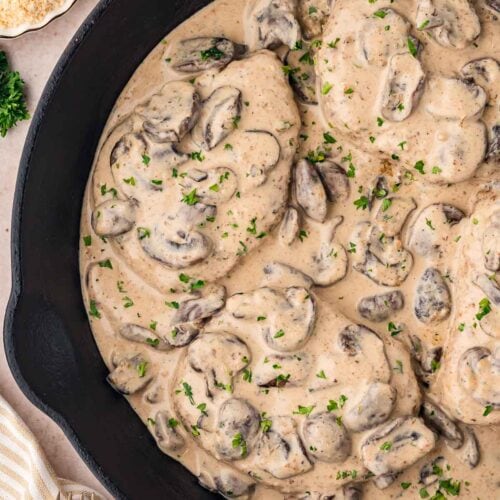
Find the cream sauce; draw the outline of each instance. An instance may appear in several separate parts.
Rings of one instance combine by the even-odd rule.
[[[498,68],[500,37],[498,13],[481,2],[406,0],[368,2],[364,0],[216,0],[167,36],[142,63],[118,99],[102,137],[85,196],[81,227],[82,288],[96,342],[110,371],[109,382],[127,398],[163,451],[180,461],[207,487],[231,498],[417,498],[442,492],[448,498],[459,483],[461,497],[486,499],[500,490],[500,400],[499,285],[500,220],[498,146],[500,72]]]

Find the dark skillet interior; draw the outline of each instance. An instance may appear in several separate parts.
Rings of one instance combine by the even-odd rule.
[[[82,198],[99,137],[116,99],[138,65],[162,37],[210,0],[103,0],[79,31],[58,64],[47,86],[32,122],[21,163],[14,204],[12,238],[13,264],[13,289],[6,317],[4,341],[9,364],[19,385],[29,399],[57,422],[92,469],[116,497],[134,499],[205,499],[213,496],[198,486],[196,478],[176,462],[160,452],[153,439],[123,397],[114,392],[105,382],[106,370],[93,339],[82,301],[78,263],[79,229]]]

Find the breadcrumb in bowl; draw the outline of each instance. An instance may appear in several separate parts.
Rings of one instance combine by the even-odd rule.
[[[76,0],[0,0],[0,38],[11,38],[19,36],[29,31],[40,29],[47,25],[49,22],[67,12]]]

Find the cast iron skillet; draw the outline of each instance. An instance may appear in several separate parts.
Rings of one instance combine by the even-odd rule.
[[[12,226],[13,287],[6,314],[4,340],[9,365],[19,386],[30,400],[59,424],[85,461],[115,497],[137,500],[164,499],[208,499],[214,496],[198,486],[196,478],[179,464],[160,452],[151,436],[124,398],[113,391],[105,382],[106,370],[93,339],[82,300],[78,264],[79,231],[81,203],[98,140],[114,102],[138,65],[155,45],[172,29],[211,0],[102,0],[80,29],[57,65],[47,85],[31,125],[21,162],[15,196]]]

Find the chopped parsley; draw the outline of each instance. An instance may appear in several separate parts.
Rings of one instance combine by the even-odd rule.
[[[226,143],[224,147],[225,150],[233,150],[233,146],[229,143]]]
[[[327,144],[334,144],[338,141],[328,132],[325,132],[323,135],[324,143]]]
[[[241,450],[241,456],[244,457],[246,456],[248,451],[246,442],[242,434],[240,433],[236,433],[232,440],[232,447],[235,448],[240,448]]]
[[[417,29],[419,30],[423,30],[429,25],[430,21],[429,19],[426,19],[419,25]]]
[[[85,246],[91,246],[92,242],[92,238],[91,235],[85,235],[87,236],[83,236],[83,241]]]
[[[142,362],[138,364],[136,368],[138,375],[140,378],[144,378],[146,374],[147,370],[148,363],[146,361],[142,361]]]
[[[493,406],[491,405],[486,405],[484,409],[483,416],[488,416],[493,410]]]
[[[101,315],[98,309],[97,308],[96,302],[94,300],[90,300],[89,307],[89,315],[92,317],[99,319],[101,318]]]
[[[384,123],[384,122],[383,118],[379,117],[377,117],[377,124],[380,128]]]
[[[323,379],[327,379],[327,377],[324,371],[325,370],[321,370],[320,372],[316,374],[316,377],[319,378]]]
[[[392,204],[392,200],[387,198],[383,200],[382,205],[382,211],[384,212],[388,210],[391,206]]]
[[[365,196],[361,196],[361,197],[353,202],[357,210],[362,209],[364,210],[368,208],[369,206],[369,199]]]
[[[261,415],[260,427],[263,432],[266,433],[271,429],[272,425],[272,421],[266,417],[266,412],[263,412]]]
[[[192,206],[199,202],[200,198],[197,196],[197,192],[196,188],[190,192],[186,194],[182,197],[181,202],[183,202],[190,206]]]
[[[424,169],[425,165],[424,161],[420,160],[415,163],[414,168],[416,170],[423,175],[425,175],[425,171]]]
[[[485,316],[491,312],[491,304],[488,298],[483,298],[479,303],[479,310],[477,314],[476,315],[476,319],[479,321],[485,317],[483,316]]]
[[[110,258],[105,260],[101,261],[98,263],[99,267],[104,268],[114,269],[113,268]]]
[[[307,415],[307,416],[311,414],[315,407],[315,405],[310,406],[306,406],[298,405],[298,409],[297,410],[293,412],[293,414],[302,415]]]
[[[130,297],[126,296],[122,298],[123,303],[124,301],[123,307],[125,308],[129,308],[134,306],[134,302],[133,301]]]
[[[385,451],[390,451],[392,447],[392,442],[386,441],[380,446],[380,450]]]
[[[435,166],[431,168],[433,169],[431,170],[432,174],[436,175],[441,173],[442,171],[441,167]]]
[[[134,177],[132,176],[129,178],[124,178],[123,181],[127,184],[132,186],[136,186],[136,181]]]
[[[158,347],[160,341],[157,337],[156,339],[151,338],[147,338],[146,341],[146,343],[152,347]]]
[[[374,16],[379,18],[384,19],[386,17],[387,13],[387,12],[382,9],[378,9],[374,14]]]
[[[280,329],[280,330],[276,332],[273,338],[278,339],[276,338],[280,338],[286,335],[285,334],[285,333],[283,329]]]
[[[407,39],[407,43],[408,49],[410,53],[413,57],[416,57],[418,51],[416,46],[415,43],[411,37],[408,37]]]
[[[201,162],[205,160],[205,157],[201,150],[199,151],[192,152],[190,153],[190,157],[192,160],[196,160]]]
[[[389,322],[388,325],[388,330],[390,333],[392,337],[394,337],[401,333],[402,329],[397,327],[393,322]]]
[[[321,92],[323,95],[327,95],[331,90],[333,87],[333,85],[332,84],[327,82],[322,87]]]
[[[179,309],[180,306],[178,302],[174,301],[169,301],[171,302],[165,301],[165,305],[166,305],[171,308],[175,309]]]
[[[151,232],[148,228],[142,227],[138,227],[137,230],[139,240],[142,240],[151,236]]]
[[[142,161],[144,165],[148,166],[151,160],[151,159],[147,154],[143,154],[142,157]]]
[[[308,238],[308,232],[306,230],[302,229],[301,229],[298,236],[300,241],[303,242],[305,238]]]
[[[224,57],[225,53],[214,46],[206,50],[201,51],[200,53],[201,59],[205,61],[209,59],[219,60],[223,57]]]
[[[335,40],[328,43],[328,47],[335,49],[336,48],[338,43],[340,40],[341,39],[337,37]]]

